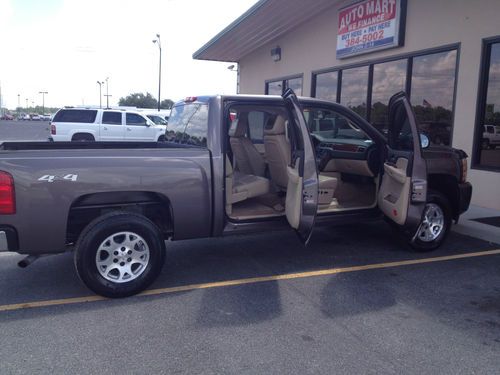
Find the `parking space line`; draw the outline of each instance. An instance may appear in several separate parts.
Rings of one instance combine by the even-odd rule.
[[[241,279],[198,284],[194,284],[172,287],[153,289],[142,292],[137,296],[149,296],[196,290],[240,285],[274,281],[297,279],[330,275],[369,270],[390,268],[420,264],[439,262],[500,254],[500,249],[493,250],[444,256],[373,264],[345,267],[303,272]],[[91,296],[80,297],[29,302],[14,304],[0,305],[0,312],[19,310],[33,308],[75,304],[107,300],[107,298],[95,295]]]

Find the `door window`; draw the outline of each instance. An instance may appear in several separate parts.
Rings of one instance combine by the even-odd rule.
[[[145,118],[137,114],[131,113],[127,113],[126,116],[126,124],[129,125],[146,125],[147,122]]]
[[[121,125],[122,123],[122,113],[118,112],[116,112],[104,111],[103,116],[102,122],[103,124],[116,125]]]
[[[391,117],[391,123],[389,133],[389,144],[393,150],[406,151],[413,151],[413,138],[411,126],[404,104],[401,102],[396,104]]]

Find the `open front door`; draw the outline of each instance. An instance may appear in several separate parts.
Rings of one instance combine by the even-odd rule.
[[[287,166],[288,181],[286,197],[286,216],[289,223],[296,231],[302,241],[307,244],[311,236],[316,216],[318,200],[318,173],[313,146],[301,107],[295,94],[292,89],[287,89],[283,95],[290,116],[294,124],[290,124],[290,140],[292,153],[291,158],[291,165]]]
[[[378,196],[379,207],[387,218],[402,226],[409,233],[414,234],[420,224],[426,200],[427,188],[427,174],[426,163],[422,156],[420,135],[418,131],[417,122],[409,101],[404,92],[400,92],[392,97],[389,102],[389,118],[387,158],[384,163],[382,181]]]

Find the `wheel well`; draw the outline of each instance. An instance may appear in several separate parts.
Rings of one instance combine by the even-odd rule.
[[[151,192],[135,191],[121,191],[117,192],[110,192],[90,194],[82,196],[77,199],[72,203],[68,216],[66,234],[67,243],[75,243],[83,229],[93,220],[107,213],[115,211],[125,211],[137,213],[146,217],[156,224],[166,238],[170,237],[173,232],[173,218],[172,209],[169,199],[160,194]]]
[[[456,177],[450,175],[440,174],[432,174],[428,176],[428,188],[432,190],[438,191],[448,198],[450,204],[452,209],[452,216],[454,220],[457,220],[459,215],[459,207],[460,205],[459,198],[458,181]]]
[[[72,140],[75,140],[76,138],[80,138],[80,137],[84,139],[91,139],[95,140],[95,137],[90,133],[76,133],[72,135]]]

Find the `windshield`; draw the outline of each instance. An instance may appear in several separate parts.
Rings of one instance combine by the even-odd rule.
[[[371,143],[371,139],[355,124],[347,118],[329,109],[323,108],[309,108],[305,107],[303,112],[308,127],[311,134],[315,136],[319,140],[323,142],[335,142],[352,140],[355,141],[361,141],[367,143]]]
[[[206,147],[207,143],[208,115],[208,105],[200,103],[182,103],[173,108],[170,116],[166,133],[166,140],[172,142],[186,144],[195,146]]]

